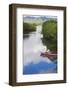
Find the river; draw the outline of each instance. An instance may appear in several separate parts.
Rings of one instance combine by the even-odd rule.
[[[25,38],[23,39],[24,41],[24,46],[23,51],[24,55],[23,68],[23,73],[24,75],[33,74],[38,74],[42,73],[40,74],[47,73],[56,73],[57,71],[57,63],[55,63],[49,59],[50,58],[40,56],[41,54],[41,52],[46,52],[47,50],[47,46],[44,46],[41,39],[42,37],[43,39],[43,35],[41,33],[42,29],[42,25],[38,25],[37,27],[36,25],[36,31],[32,32],[28,34],[24,34]]]

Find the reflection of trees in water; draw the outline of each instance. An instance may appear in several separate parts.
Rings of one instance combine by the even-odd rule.
[[[42,68],[44,64],[44,70],[45,72],[46,69],[45,68],[47,68],[47,66],[46,66],[47,64],[50,70],[49,71],[47,70],[46,74],[47,72],[52,73],[57,72],[57,58],[52,58],[52,60],[50,60],[47,58],[45,60],[45,57],[40,56],[39,52],[37,52],[37,48],[38,50],[40,45],[41,48],[41,43],[44,47],[44,45],[48,47],[48,49],[50,49],[52,51],[57,51],[57,33],[56,35],[57,29],[57,22],[52,20],[51,21],[47,21],[43,23],[42,28],[44,29],[41,29],[43,31],[39,32],[37,31],[36,25],[28,23],[27,25],[27,23],[23,24],[23,31],[24,45],[24,63],[28,62],[31,63],[29,62],[34,62],[34,65],[33,63],[29,64],[28,63],[28,67],[24,67],[25,70],[26,68],[25,72],[28,72],[30,74],[35,72],[37,74],[36,70],[38,70],[36,69],[35,71],[36,66],[37,67],[39,71],[41,70],[40,66],[42,66]],[[42,32],[43,36],[42,39],[39,37]],[[30,70],[32,70],[32,72],[30,73]],[[39,30],[41,28],[37,29]],[[52,67],[50,67],[51,64]],[[35,32],[37,33],[32,33]],[[29,71],[28,69],[29,66]],[[43,59],[44,57],[44,61]],[[49,60],[49,62],[47,61]],[[32,69],[33,67],[33,71]],[[43,73],[42,71],[41,73]]]
[[[42,41],[43,45],[46,45],[48,49],[50,49],[52,51],[57,51],[57,21],[55,20],[49,20],[45,22],[42,24],[42,32],[43,36]],[[37,31],[36,30],[36,24],[34,23],[23,23],[23,38],[28,38],[30,33],[33,32]]]

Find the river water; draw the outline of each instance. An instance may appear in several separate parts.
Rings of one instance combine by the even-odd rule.
[[[42,27],[43,26],[40,25],[36,26],[36,31],[34,32],[32,32],[28,34],[24,34],[25,38],[24,39],[24,46],[23,50],[24,48],[23,54],[24,52],[24,58],[23,65],[24,63],[23,68],[23,73],[24,75],[33,74],[39,74],[42,73],[40,74],[47,73],[56,73],[57,71],[57,63],[54,62],[49,59],[50,58],[40,56],[41,54],[41,52],[46,52],[47,48],[47,46],[44,46],[42,42],[41,38],[43,38],[43,37],[42,33],[41,35]]]

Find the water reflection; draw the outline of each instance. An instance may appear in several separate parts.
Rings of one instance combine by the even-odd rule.
[[[44,36],[41,34],[42,28],[41,24],[40,26],[39,24],[36,28],[36,31],[34,32],[32,32],[28,34],[24,34],[24,61],[23,74],[37,74],[42,73],[40,74],[45,73],[56,73],[57,71],[57,63],[54,62],[46,57],[39,56],[41,55],[41,52],[46,52],[47,50],[47,46],[44,46],[42,42],[42,39],[40,39]]]

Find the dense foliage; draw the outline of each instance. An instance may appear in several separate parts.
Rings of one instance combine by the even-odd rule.
[[[42,41],[44,45],[48,45],[46,46],[52,51],[57,51],[57,21],[55,20],[50,20],[48,21],[47,21],[43,23],[42,32],[43,36]]]
[[[23,33],[26,34],[30,34],[28,33],[32,32],[36,30],[36,25],[32,23],[23,23]]]

